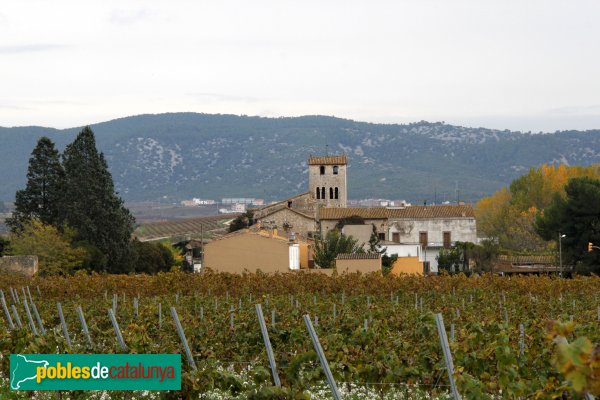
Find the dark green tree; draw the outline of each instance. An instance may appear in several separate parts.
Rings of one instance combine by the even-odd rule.
[[[600,252],[596,250],[587,253],[587,248],[589,241],[600,246],[600,180],[587,177],[570,179],[565,187],[566,197],[556,195],[552,203],[537,217],[535,227],[540,236],[546,240],[559,240],[559,235],[566,235],[562,240],[562,258],[564,264],[576,267],[579,272],[600,272]]]
[[[48,137],[41,137],[31,155],[27,175],[27,181],[25,189],[16,192],[15,209],[12,217],[6,220],[7,225],[14,234],[22,230],[25,224],[35,218],[45,224],[61,226],[63,217],[62,192],[64,180],[64,171],[59,158],[59,153],[56,149],[54,144]]]
[[[358,240],[349,235],[348,236],[341,233],[336,229],[333,229],[327,232],[325,239],[315,238],[314,255],[314,262],[322,268],[333,268],[335,264],[335,260],[338,254],[349,253],[364,253],[362,244],[358,244]]]
[[[98,152],[92,130],[88,126],[81,131],[73,142],[66,147],[63,156],[63,164],[65,172],[65,185],[63,201],[66,219],[70,226],[77,230],[76,240],[83,241],[96,248],[106,256],[106,263],[102,270],[113,273],[123,273],[132,272],[132,263],[128,261],[131,256],[130,242],[134,226],[134,219],[119,196],[115,193],[113,181],[103,154]],[[96,263],[95,268],[101,265]]]
[[[4,256],[3,255],[8,248],[10,244],[10,241],[6,238],[0,235],[0,256]]]
[[[241,229],[247,228],[252,225],[253,225],[254,221],[254,214],[252,210],[248,210],[242,214],[237,217],[230,223],[229,228],[229,233],[234,232]]]
[[[364,218],[361,218],[363,217],[357,215],[353,215],[353,216],[343,218],[339,220],[335,227],[337,229],[341,231],[344,226],[347,225],[364,225],[365,223]]]
[[[383,254],[385,253],[387,249],[386,248],[381,246],[380,241],[376,227],[373,223],[372,226],[372,232],[369,239],[369,253],[374,253]]]

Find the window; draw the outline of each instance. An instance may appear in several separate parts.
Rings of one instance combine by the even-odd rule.
[[[326,199],[325,188],[326,187],[322,187],[321,190],[321,199]]]
[[[451,244],[451,232],[445,231],[447,232],[443,232],[443,244],[444,248],[450,248]]]
[[[396,243],[400,243],[400,236],[399,232],[393,232],[392,235],[392,241]]]
[[[338,168],[340,167],[336,166],[333,166],[333,174],[336,175],[338,174]]]
[[[338,197],[339,195],[338,189],[339,188],[335,187],[334,196],[335,200],[336,199],[340,198]]]
[[[377,236],[378,234],[378,239],[381,240],[385,240],[385,233],[378,233]]]
[[[329,190],[330,199],[333,199],[334,198],[333,189],[331,186]]]
[[[419,243],[424,247],[426,247],[428,242],[428,233],[425,231],[423,231],[419,233]]]
[[[423,272],[424,274],[428,274],[430,271],[430,262],[428,261],[424,261],[423,264]]]
[[[290,208],[292,207],[292,201],[288,201],[287,203],[287,207]]]
[[[325,166],[320,166],[320,175],[325,175]]]
[[[316,199],[320,199],[321,195],[320,197],[320,188],[317,187],[316,190]]]

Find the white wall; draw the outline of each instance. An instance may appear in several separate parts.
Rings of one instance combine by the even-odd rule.
[[[476,223],[474,218],[456,218],[452,219],[430,219],[408,220],[394,220],[390,219],[388,225],[388,240],[392,241],[394,232],[400,233],[400,243],[413,244],[419,243],[419,233],[425,230],[428,234],[428,243],[432,246],[443,246],[443,232],[447,231],[451,232],[451,242],[453,243],[457,241],[477,243],[477,238]]]

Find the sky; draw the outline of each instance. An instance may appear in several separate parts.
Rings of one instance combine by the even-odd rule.
[[[3,0],[0,9],[0,126],[39,125],[60,128],[79,126],[137,114],[187,111],[274,117],[322,114],[370,122],[407,123],[423,120],[438,121],[465,126],[540,132],[570,129],[600,129],[600,0],[576,0],[314,0],[225,0],[63,1]]]

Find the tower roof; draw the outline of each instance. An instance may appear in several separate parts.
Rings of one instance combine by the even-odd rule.
[[[319,156],[314,156],[310,155],[308,161],[309,165],[347,165],[347,159],[346,155]]]

